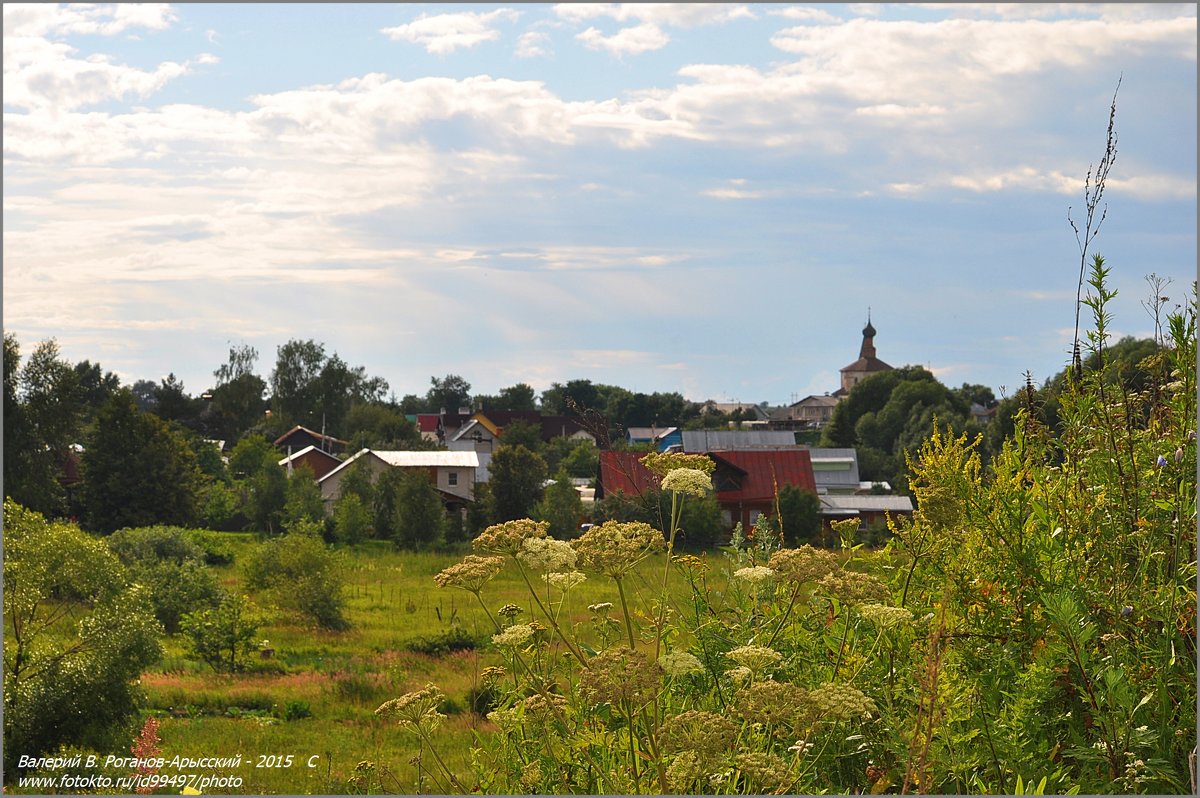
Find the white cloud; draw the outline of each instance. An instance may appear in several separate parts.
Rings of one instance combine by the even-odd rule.
[[[570,3],[553,6],[555,14],[564,21],[576,23],[598,18],[610,18],[620,22],[637,21],[650,24],[689,28],[712,24],[720,24],[739,19],[754,19],[755,15],[747,5],[714,3],[633,3],[615,4],[593,3]]]
[[[769,10],[768,14],[802,22],[830,23],[842,21],[839,17],[822,8],[807,6],[793,6]]]
[[[184,74],[187,69],[185,65],[169,61],[160,63],[154,70],[149,71],[114,63],[101,53],[82,58],[78,57],[78,50],[67,44],[33,36],[5,36],[4,40],[4,68],[3,83],[5,104],[26,109],[70,110],[111,100],[131,97],[144,98],[157,91],[170,81]]]
[[[11,37],[39,37],[49,35],[85,34],[111,36],[133,28],[160,30],[167,28],[178,17],[168,4],[158,3],[80,4],[6,3],[3,10],[4,34],[6,40]]]
[[[607,37],[598,28],[590,27],[575,37],[591,50],[604,50],[615,56],[632,55],[660,49],[669,43],[670,37],[655,24],[646,23],[621,29]]]
[[[422,45],[428,52],[440,55],[450,53],[456,49],[473,47],[483,42],[497,40],[501,33],[492,25],[504,21],[512,22],[519,18],[520,13],[510,8],[501,8],[488,12],[458,12],[434,15],[423,14],[411,23],[382,29],[383,33],[398,41],[407,41]]]
[[[549,35],[542,31],[527,31],[520,36],[518,40],[515,55],[521,58],[530,58],[544,56],[548,54],[546,46],[550,39]]]
[[[749,182],[744,179],[734,179],[727,181],[726,185],[719,187],[707,189],[701,192],[702,195],[718,199],[738,200],[751,199],[760,199],[775,196],[776,192],[760,189],[745,188]]]

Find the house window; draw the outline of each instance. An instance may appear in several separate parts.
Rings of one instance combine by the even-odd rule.
[[[453,487],[458,485],[458,476],[457,472],[450,472],[447,476],[449,486]]]

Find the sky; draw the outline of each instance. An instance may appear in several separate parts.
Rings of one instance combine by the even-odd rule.
[[[783,404],[839,388],[839,369],[856,360],[869,313],[879,358],[894,366],[922,365],[951,387],[979,383],[1011,396],[1029,373],[1040,383],[1065,367],[1071,346],[1081,251],[1070,222],[1085,219],[1085,180],[1103,156],[1113,96],[1117,155],[1104,188],[1107,215],[1091,247],[1111,266],[1113,335],[1151,336],[1147,274],[1167,278],[1171,306],[1186,300],[1196,276],[1197,28],[1195,4],[508,4],[203,4],[4,4],[3,324],[25,351],[52,337],[70,362],[89,360],[131,382],[175,374],[194,396],[211,387],[232,346],[253,346],[264,378],[287,340],[310,340],[388,382],[394,396],[426,393],[432,377],[461,374],[479,395],[524,382],[538,390],[577,378],[643,392],[678,391],[688,399]]]

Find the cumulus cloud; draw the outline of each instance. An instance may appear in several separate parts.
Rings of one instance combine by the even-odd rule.
[[[510,8],[501,8],[488,12],[459,12],[431,15],[423,14],[411,23],[382,29],[383,33],[397,41],[407,41],[421,45],[430,53],[442,55],[460,48],[470,48],[484,42],[498,40],[501,32],[493,26],[499,22],[512,22],[519,18],[520,13]]]
[[[6,36],[4,42],[4,68],[3,83],[5,104],[26,109],[70,110],[115,99],[144,98],[157,91],[170,81],[184,74],[187,69],[185,65],[169,61],[161,63],[151,71],[115,63],[100,53],[80,59],[77,49],[67,44],[33,36]]]
[[[807,6],[792,6],[769,10],[768,15],[777,16],[792,20],[804,22],[829,23],[842,21],[839,17],[822,8]]]
[[[38,37],[52,35],[85,34],[110,36],[135,28],[163,30],[178,18],[168,3],[126,3],[106,5],[94,4],[53,4],[11,3],[4,5],[3,18],[6,43],[10,37]]]
[[[632,55],[660,49],[669,43],[670,37],[655,24],[647,23],[624,28],[609,36],[605,36],[598,28],[590,27],[575,37],[591,50],[604,50],[615,56]]]
[[[550,38],[545,31],[527,31],[520,36],[518,40],[515,55],[521,58],[530,58],[544,56],[549,52],[547,48]]]
[[[564,21],[576,23],[599,18],[609,18],[621,22],[635,21],[652,24],[688,28],[712,24],[720,24],[739,19],[752,19],[756,17],[747,5],[712,3],[625,3],[621,4],[589,3],[570,3],[553,6],[555,14]]]

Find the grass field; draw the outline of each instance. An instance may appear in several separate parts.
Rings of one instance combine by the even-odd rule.
[[[363,791],[371,786],[364,781],[351,782],[362,762],[374,763],[374,789],[390,792],[438,792],[417,756],[418,738],[375,716],[373,711],[385,701],[435,680],[448,697],[447,721],[439,731],[439,751],[464,784],[471,785],[470,750],[476,732],[490,728],[488,721],[470,710],[470,691],[479,685],[479,673],[488,666],[502,664],[501,654],[489,644],[493,626],[472,594],[435,585],[433,575],[462,558],[460,554],[404,553],[371,541],[347,552],[347,615],[352,625],[345,633],[318,630],[271,608],[252,593],[265,617],[258,634],[274,651],[270,658],[253,661],[250,673],[220,674],[186,656],[183,638],[167,638],[163,662],[142,676],[150,711],[160,717],[163,755],[231,757],[242,754],[241,766],[219,772],[244,778],[238,793],[339,793]],[[485,595],[492,613],[508,602],[522,607],[525,622],[540,617],[517,571],[510,563],[489,586]],[[612,582],[594,577],[572,591],[559,619],[564,624],[586,624],[589,604],[618,600]],[[243,591],[242,568],[256,542],[253,535],[230,535],[236,557],[233,564],[217,569],[224,586]],[[423,653],[409,649],[431,643],[455,626],[479,640],[478,648],[440,653]],[[631,583],[661,578],[663,562],[661,554],[642,562]]]

